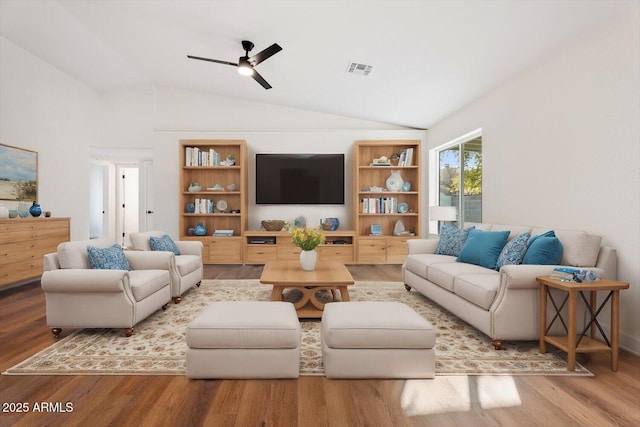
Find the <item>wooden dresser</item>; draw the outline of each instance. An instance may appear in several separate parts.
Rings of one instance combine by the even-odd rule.
[[[55,252],[59,244],[70,240],[70,218],[12,218],[10,219],[0,219],[0,289],[18,283],[38,279],[43,271],[43,257],[46,253]]]

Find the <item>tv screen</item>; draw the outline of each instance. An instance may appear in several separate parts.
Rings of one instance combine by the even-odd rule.
[[[256,204],[344,204],[344,154],[256,154]]]

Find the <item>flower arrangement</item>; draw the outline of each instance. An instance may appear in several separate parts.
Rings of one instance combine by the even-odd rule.
[[[319,228],[309,229],[298,227],[293,230],[292,235],[292,243],[300,248],[305,251],[310,251],[314,250],[317,246],[325,242],[325,236]]]

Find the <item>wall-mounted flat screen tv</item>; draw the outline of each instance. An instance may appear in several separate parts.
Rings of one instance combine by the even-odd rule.
[[[344,204],[344,154],[256,154],[256,204]]]

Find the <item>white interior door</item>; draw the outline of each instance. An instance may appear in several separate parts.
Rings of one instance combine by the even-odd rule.
[[[125,247],[131,245],[129,234],[139,231],[139,219],[140,215],[139,190],[139,167],[136,165],[116,165],[117,190],[116,195],[116,234],[118,243]]]

